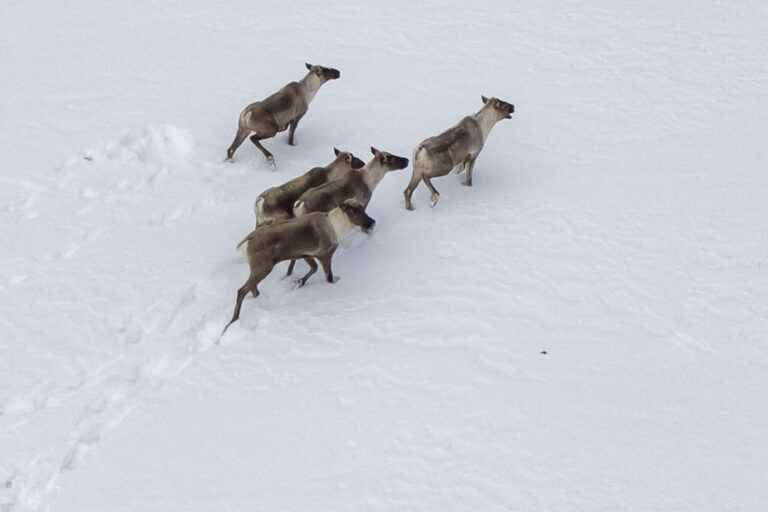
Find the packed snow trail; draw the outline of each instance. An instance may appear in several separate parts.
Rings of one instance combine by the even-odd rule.
[[[0,64],[9,71],[0,86],[0,368],[0,511],[86,510],[645,510],[760,510],[768,500],[765,390],[768,320],[765,115],[768,86],[766,6],[759,2],[698,5],[539,3],[438,6],[393,2],[383,6],[335,6],[311,2],[220,7],[196,2],[158,4],[45,6],[32,2],[7,4],[0,19]],[[454,174],[436,182],[442,201],[432,210],[423,187],[414,194],[415,212],[404,211],[401,197],[411,169],[385,177],[368,209],[377,222],[375,235],[350,240],[333,263],[342,280],[331,287],[317,277],[299,291],[275,269],[257,299],[246,299],[241,320],[214,346],[248,268],[233,247],[253,225],[252,200],[263,190],[331,159],[333,145],[367,159],[369,145],[408,156],[416,144],[480,108],[480,93],[515,102],[517,113],[496,127],[477,163],[474,188],[462,187]],[[298,148],[287,146],[284,133],[266,143],[279,163],[275,173],[246,142],[232,164],[221,163],[242,107],[303,74],[305,61],[336,66],[343,77],[323,90],[297,131]]]

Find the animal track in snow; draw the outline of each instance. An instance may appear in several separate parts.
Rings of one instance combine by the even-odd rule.
[[[200,299],[209,285],[222,276],[212,267],[206,277],[192,281],[174,292],[158,298],[157,304],[137,309],[135,305],[111,324],[117,355],[92,371],[84,360],[82,374],[66,386],[56,382],[7,398],[2,405],[2,416],[7,416],[13,427],[46,417],[41,411],[55,407],[80,414],[69,422],[69,432],[63,430],[54,436],[55,441],[9,470],[0,472],[0,478],[11,482],[11,490],[0,494],[0,505],[10,510],[43,510],[49,504],[61,473],[78,467],[80,461],[148,395],[181,372],[201,353],[213,348],[230,309],[228,301],[211,312]],[[161,126],[128,132],[105,146],[68,159],[51,177],[53,184],[48,188],[31,184],[20,185],[24,202],[14,202],[15,212],[67,212],[52,252],[43,252],[37,262],[75,259],[101,249],[96,243],[103,235],[126,229],[146,230],[147,223],[165,230],[222,201],[233,201],[229,196],[198,198],[192,202],[168,202],[166,188],[188,186],[184,180],[174,179],[189,165],[194,144],[188,133],[175,127]],[[242,327],[262,326],[269,321],[269,309],[282,300],[292,286],[278,282],[273,288],[277,292],[263,294],[256,305],[257,312]],[[19,285],[27,279],[27,273],[5,272],[4,278],[9,285]],[[125,212],[135,214],[138,204],[146,216],[144,220],[126,217]],[[193,168],[206,167],[204,162],[192,163]],[[169,197],[185,197],[182,192]]]

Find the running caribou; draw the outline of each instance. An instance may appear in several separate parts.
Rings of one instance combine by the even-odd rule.
[[[405,206],[408,210],[414,210],[411,199],[414,191],[422,180],[431,192],[431,203],[434,207],[439,199],[439,194],[432,183],[431,178],[440,177],[448,174],[455,168],[466,171],[465,185],[472,186],[472,174],[475,162],[491,130],[497,122],[503,119],[510,119],[515,106],[497,98],[488,98],[481,96],[483,107],[475,114],[464,118],[456,125],[436,136],[428,138],[419,144],[414,152],[412,177],[404,192]]]
[[[233,316],[222,332],[222,336],[231,324],[238,320],[243,300],[250,291],[256,298],[259,294],[258,285],[271,271],[277,263],[292,259],[303,258],[310,267],[309,272],[298,280],[298,285],[302,287],[317,270],[315,258],[319,260],[329,283],[335,282],[331,264],[333,255],[342,239],[358,227],[368,234],[373,228],[376,221],[366,214],[364,206],[354,200],[347,200],[327,213],[316,212],[297,218],[264,224],[255,229],[238,244],[238,248],[245,244],[250,271],[249,277],[237,293]]]
[[[248,135],[253,143],[263,154],[274,167],[274,157],[259,141],[274,137],[277,133],[289,129],[288,144],[295,145],[294,138],[296,127],[307,111],[310,103],[322,85],[329,81],[340,78],[340,71],[336,69],[305,63],[308,73],[299,81],[290,82],[278,91],[265,99],[248,105],[241,113],[238,120],[238,129],[234,140],[227,151],[227,160],[232,160],[235,152]]]

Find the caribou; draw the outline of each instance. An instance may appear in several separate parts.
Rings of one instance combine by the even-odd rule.
[[[341,240],[358,227],[368,234],[375,226],[375,220],[368,216],[363,205],[352,199],[348,199],[327,213],[316,212],[297,218],[269,223],[258,227],[250,233],[238,244],[237,249],[245,244],[250,273],[248,279],[237,292],[235,306],[232,318],[222,332],[222,337],[231,324],[238,320],[244,298],[250,292],[255,297],[259,296],[258,285],[272,270],[278,262],[303,258],[310,267],[309,272],[298,280],[298,285],[302,287],[317,270],[316,257],[320,262],[328,283],[336,282],[332,269],[332,258]]]
[[[253,144],[260,150],[267,160],[274,168],[275,164],[274,156],[259,142],[273,137],[278,133],[289,129],[288,144],[295,145],[295,132],[298,124],[306,113],[311,102],[322,85],[340,77],[340,71],[333,68],[305,63],[308,73],[298,82],[294,81],[289,83],[276,92],[265,99],[248,105],[241,113],[238,120],[238,129],[234,140],[227,150],[227,160],[232,161],[235,152],[248,136]]]
[[[472,186],[472,175],[476,159],[483,148],[491,129],[502,119],[510,119],[515,106],[499,99],[481,96],[483,107],[475,114],[464,118],[457,124],[439,135],[426,139],[416,147],[413,157],[413,172],[409,183],[404,192],[406,209],[413,210],[412,197],[414,191],[422,180],[431,192],[431,204],[434,208],[441,196],[432,183],[431,179],[449,174],[453,169],[463,170],[467,173],[463,185]]]

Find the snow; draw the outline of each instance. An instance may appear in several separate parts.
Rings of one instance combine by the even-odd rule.
[[[0,155],[0,512],[180,510],[762,510],[768,502],[768,414],[763,404],[768,362],[768,275],[766,109],[768,102],[768,8],[762,2],[508,2],[347,5],[312,2],[192,2],[75,3],[5,2],[0,19]],[[409,157],[416,144],[480,108],[481,93],[515,103],[517,113],[494,128],[475,168],[474,188],[463,187],[455,175],[433,181],[442,198],[433,210],[423,186],[414,193],[415,212],[404,211],[402,195],[411,169],[390,173],[377,188],[368,211],[378,222],[373,236],[350,239],[333,261],[341,281],[329,286],[318,274],[301,290],[281,278],[282,264],[261,285],[262,297],[245,301],[241,318],[216,345],[248,267],[233,247],[253,226],[253,201],[260,192],[333,158],[333,145],[368,160],[370,146]],[[265,143],[279,165],[275,173],[248,141],[231,164],[222,162],[243,106],[304,75],[304,61],[336,67],[343,75],[320,89],[290,148],[283,133]]]

